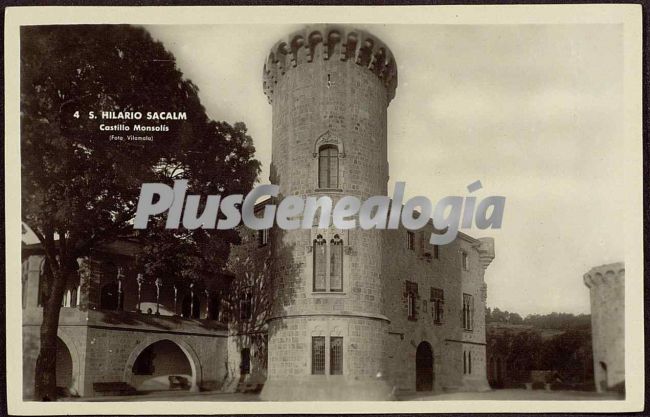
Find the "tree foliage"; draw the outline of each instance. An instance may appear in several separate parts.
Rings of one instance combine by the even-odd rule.
[[[21,130],[22,218],[34,232],[44,248],[47,264],[43,297],[44,315],[41,331],[41,348],[36,366],[36,399],[51,400],[55,398],[55,347],[60,306],[67,280],[76,272],[78,258],[89,254],[99,245],[133,233],[130,221],[134,214],[142,182],[170,182],[178,178],[189,178],[192,192],[244,192],[252,187],[259,172],[259,162],[254,159],[254,147],[244,124],[209,121],[198,97],[198,88],[179,71],[171,54],[144,29],[125,25],[63,25],[21,27]],[[174,264],[171,274],[192,278],[209,274],[220,268],[227,258],[229,244],[238,241],[235,232],[177,231],[173,232],[157,229],[155,220],[151,228],[139,236],[146,242],[144,260],[149,273]],[[106,131],[99,131],[101,120],[88,117],[90,110],[97,115],[102,111],[185,111],[188,121],[168,124],[169,131],[156,133],[154,142],[110,142]],[[177,252],[177,259],[169,256]]]
[[[548,370],[556,372],[564,383],[589,383],[593,377],[590,316],[585,314],[575,315],[568,313],[552,313],[544,315],[528,315],[523,319],[516,313],[494,309],[486,308],[486,323],[503,326],[488,327],[487,336],[487,352],[489,357],[499,357],[506,368],[508,384],[518,386],[522,383],[530,381],[531,370]]]

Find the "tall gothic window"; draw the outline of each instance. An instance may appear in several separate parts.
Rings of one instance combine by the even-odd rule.
[[[406,245],[408,250],[415,250],[415,236],[413,232],[409,231],[407,231],[406,238]]]
[[[335,292],[339,292],[343,291],[343,242],[339,235],[335,235],[330,244],[330,291]]]
[[[327,269],[326,246],[326,240],[319,234],[313,243],[313,269],[314,273],[313,286],[313,291],[326,291],[326,277]]]
[[[432,312],[433,320],[435,324],[440,324],[443,322],[444,314],[444,290],[436,288],[431,288],[431,294]]]
[[[463,294],[463,299],[462,324],[464,330],[473,330],[473,296],[469,294]]]
[[[463,270],[468,271],[469,269],[469,260],[467,252],[463,251],[461,251],[461,265]]]
[[[319,175],[318,188],[338,188],[339,165],[338,148],[333,145],[326,145],[319,148]]]
[[[407,306],[408,320],[417,320],[417,306],[418,288],[417,283],[406,281],[406,292]]]

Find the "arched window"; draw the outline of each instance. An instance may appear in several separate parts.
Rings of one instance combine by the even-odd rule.
[[[468,352],[468,373],[471,374],[472,372],[472,361],[471,352],[472,351]]]
[[[339,167],[338,148],[334,145],[326,145],[319,148],[319,171],[318,188],[338,188]]]
[[[330,291],[335,292],[343,292],[343,242],[337,233],[330,242]]]
[[[326,284],[327,263],[326,254],[326,240],[319,234],[313,243],[313,269],[314,273],[313,282],[313,291],[327,291]]]

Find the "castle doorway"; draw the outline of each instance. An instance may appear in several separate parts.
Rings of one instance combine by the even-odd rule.
[[[432,391],[433,389],[434,376],[433,369],[433,353],[431,345],[428,342],[424,341],[418,345],[416,355],[416,391]]]

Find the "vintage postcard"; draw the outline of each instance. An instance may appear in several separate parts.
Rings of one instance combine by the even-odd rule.
[[[283,7],[11,7],[5,13],[7,384],[10,414],[154,414],[427,412],[640,411],[644,406],[642,203],[641,10],[639,5],[539,5],[529,6]]]

